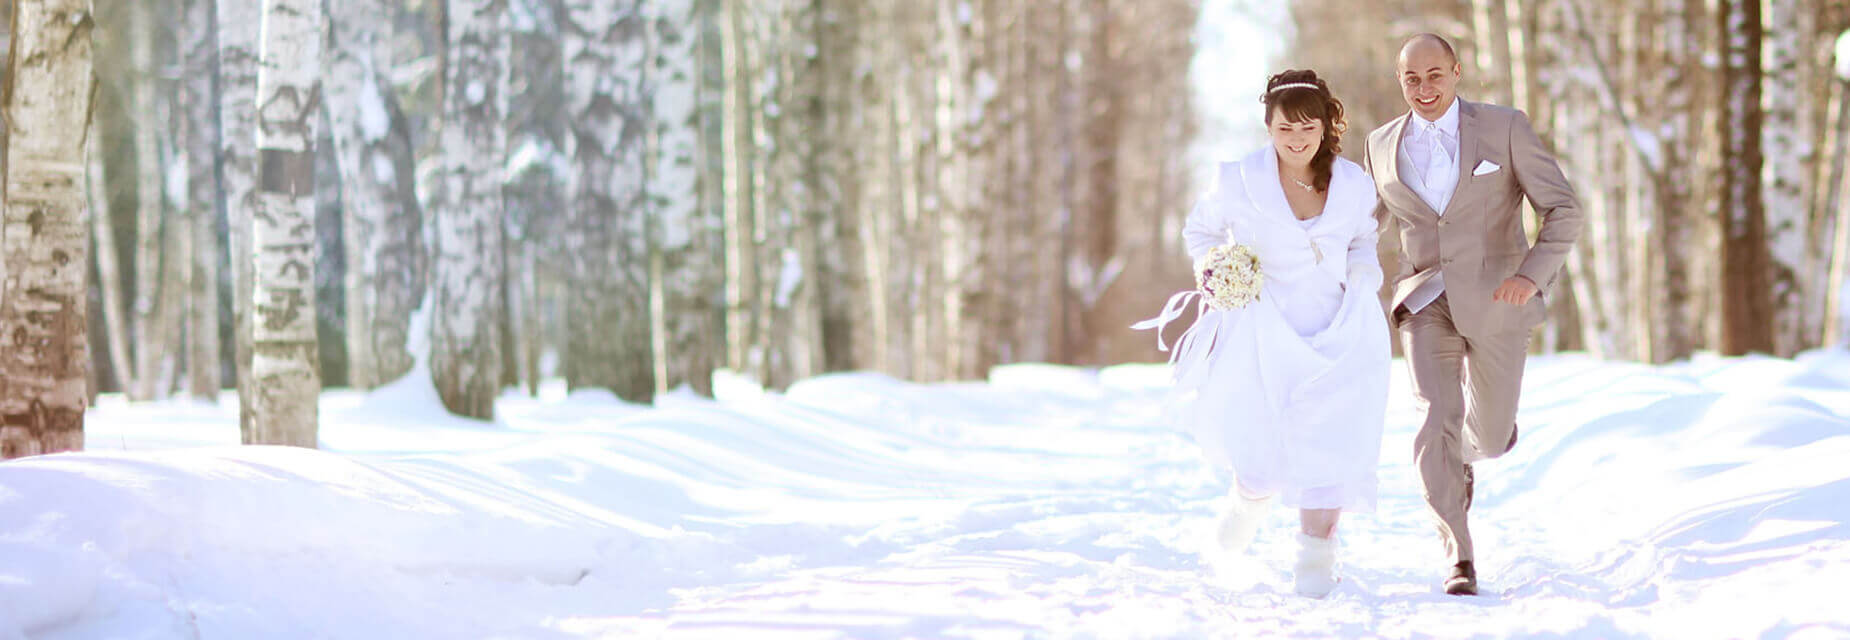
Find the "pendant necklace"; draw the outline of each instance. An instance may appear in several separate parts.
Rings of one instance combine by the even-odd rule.
[[[1324,257],[1323,253],[1310,234],[1309,229],[1305,229],[1306,239],[1312,250],[1315,258],[1315,263],[1319,264],[1323,261]],[[1292,176],[1292,181],[1308,192],[1315,193],[1315,188],[1311,185],[1306,183]]]

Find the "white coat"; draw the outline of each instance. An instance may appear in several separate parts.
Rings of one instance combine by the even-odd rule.
[[[1270,145],[1238,161],[1221,164],[1215,185],[1188,216],[1183,235],[1192,259],[1231,239],[1252,248],[1259,256],[1264,279],[1259,298],[1244,308],[1220,311],[1205,308],[1175,348],[1176,418],[1196,440],[1209,460],[1231,468],[1246,490],[1280,495],[1289,507],[1372,511],[1375,502],[1376,476],[1386,403],[1390,353],[1386,320],[1377,295],[1383,276],[1376,253],[1375,187],[1371,178],[1356,163],[1337,159],[1324,211],[1311,221],[1299,221],[1292,212],[1279,181],[1277,156]],[[1173,297],[1161,318],[1138,325],[1146,329],[1173,320],[1195,295],[1188,291]]]

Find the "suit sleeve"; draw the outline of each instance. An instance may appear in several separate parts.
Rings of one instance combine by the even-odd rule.
[[[1577,242],[1584,225],[1584,218],[1572,186],[1563,175],[1555,159],[1538,138],[1525,113],[1517,112],[1511,121],[1509,146],[1513,171],[1519,187],[1541,218],[1540,233],[1516,273],[1527,278],[1543,292],[1550,291],[1569,253]]]
[[[1216,171],[1216,182],[1197,202],[1186,219],[1183,231],[1184,242],[1192,262],[1196,260],[1213,248],[1225,242],[1229,226],[1222,203],[1229,165],[1223,165]]]
[[[1362,166],[1365,173],[1370,179],[1375,189],[1375,196],[1372,216],[1376,223],[1375,227],[1377,233],[1384,233],[1390,229],[1392,222],[1386,204],[1381,198],[1379,182],[1374,175],[1374,167],[1372,159],[1373,140],[1365,140],[1363,152],[1364,156]]]

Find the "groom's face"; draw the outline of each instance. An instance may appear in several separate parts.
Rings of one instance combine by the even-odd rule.
[[[1417,41],[1402,50],[1398,66],[1398,78],[1405,100],[1416,114],[1429,121],[1435,121],[1446,113],[1455,97],[1456,88],[1461,72],[1459,64],[1439,46],[1431,42]]]

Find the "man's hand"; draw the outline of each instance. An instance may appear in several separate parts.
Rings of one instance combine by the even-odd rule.
[[[1539,292],[1536,285],[1526,277],[1519,275],[1507,278],[1493,293],[1493,301],[1521,306],[1525,304]]]

